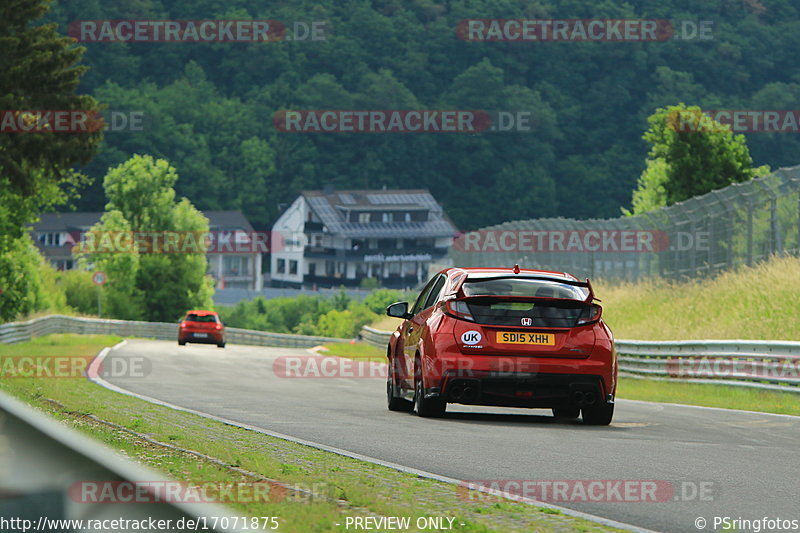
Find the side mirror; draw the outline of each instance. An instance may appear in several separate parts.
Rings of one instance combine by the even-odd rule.
[[[398,302],[390,305],[386,308],[386,313],[388,316],[405,319],[412,318],[412,315],[408,311],[408,302]]]

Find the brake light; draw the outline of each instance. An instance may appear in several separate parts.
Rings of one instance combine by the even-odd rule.
[[[600,319],[602,312],[602,306],[595,304],[591,304],[591,305],[583,309],[577,321],[577,325],[586,325],[591,324],[596,322]]]
[[[180,328],[185,328],[187,327],[187,323],[184,321],[183,320],[180,324]]]
[[[215,329],[220,330],[222,329],[222,327],[221,323],[216,323],[215,328]]]
[[[466,302],[459,300],[448,300],[443,303],[443,312],[452,317],[463,320],[474,321],[473,317]]]

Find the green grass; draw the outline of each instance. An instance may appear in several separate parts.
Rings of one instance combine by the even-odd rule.
[[[769,261],[752,268],[746,268],[725,273],[713,279],[704,279],[682,283],[671,283],[660,279],[634,283],[609,283],[599,280],[594,283],[597,296],[602,299],[604,318],[617,338],[644,340],[738,339],[769,340],[800,340],[800,314],[797,301],[800,296],[800,259],[791,257]]]
[[[661,381],[647,379],[621,378],[618,387],[618,397],[629,399],[735,409],[794,415],[800,416],[800,394],[760,390],[731,386]]]
[[[271,481],[277,483],[266,500],[230,503],[233,514],[280,517],[280,531],[342,531],[345,516],[411,516],[413,521],[420,516],[456,517],[457,530],[470,532],[511,531],[613,531],[597,524],[510,501],[486,506],[492,500],[485,497],[468,498],[454,486],[418,477],[217,422],[188,413],[173,410],[113,392],[81,378],[43,379],[0,378],[0,389],[18,397],[94,438],[101,440],[126,456],[159,470],[188,485],[199,485],[209,482],[228,484]],[[0,344],[0,356],[51,355],[87,357],[118,341],[115,336],[53,335],[36,341],[10,346]],[[313,490],[313,496],[293,491],[292,486]],[[213,461],[193,455],[190,450],[217,460]]]
[[[361,342],[355,343],[331,343],[323,345],[326,349],[320,353],[325,355],[345,357],[352,359],[364,359],[372,361],[387,362],[386,353],[386,349],[380,349],[368,344]]]

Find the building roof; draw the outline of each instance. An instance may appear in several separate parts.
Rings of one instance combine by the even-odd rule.
[[[301,193],[311,208],[331,233],[345,235],[352,238],[451,237],[456,232],[456,228],[444,213],[442,208],[427,189],[395,190],[349,190],[337,191],[327,190],[305,191]],[[429,212],[428,221],[394,222],[378,222],[360,223],[348,221],[346,215],[349,211],[357,211],[361,212],[370,210],[381,211],[414,211],[425,210]]]
[[[40,221],[31,225],[32,231],[40,232],[51,231],[63,231],[68,232],[88,230],[92,226],[100,221],[103,212],[68,212],[64,213],[49,213],[40,215]],[[202,213],[208,218],[211,231],[226,231],[241,230],[253,233],[253,227],[241,212],[236,210],[227,211],[203,211]]]
[[[202,212],[209,220],[210,231],[222,231],[243,230],[249,232],[253,232],[254,228],[245,217],[241,211],[235,210],[229,210],[225,211],[204,211]]]
[[[76,231],[87,230],[99,221],[103,213],[99,212],[67,212],[65,213],[51,213],[41,214],[39,221],[31,225],[33,230],[38,232],[47,231]]]

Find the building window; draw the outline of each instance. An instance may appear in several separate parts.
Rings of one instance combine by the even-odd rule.
[[[326,260],[325,263],[325,270],[326,276],[331,277],[333,277],[335,273],[335,262],[330,260]]]
[[[411,222],[412,217],[410,212],[406,212],[405,214],[404,212],[404,221],[407,222]]]
[[[52,232],[48,233],[41,233],[38,235],[38,239],[41,245],[45,247],[56,247],[61,246],[61,233],[57,232]]]
[[[382,222],[385,223],[391,222],[391,214],[389,213],[382,213]]]
[[[371,213],[359,213],[358,216],[358,222],[361,223],[369,223],[371,220]]]
[[[296,275],[298,271],[298,261],[296,260],[290,260],[289,263],[289,274],[292,275]]]
[[[286,260],[284,259],[277,259],[276,269],[276,273],[285,273],[286,269]]]
[[[244,256],[233,256],[227,255],[223,257],[223,275],[228,276],[244,276],[249,275],[249,258]]]

